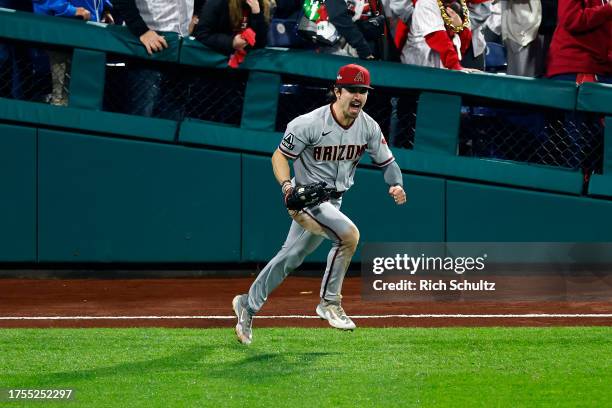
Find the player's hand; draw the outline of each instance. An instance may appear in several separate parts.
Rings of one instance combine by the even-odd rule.
[[[260,6],[258,0],[246,0],[246,1],[248,5],[251,9],[252,14],[259,14],[260,12]]]
[[[401,205],[405,203],[407,200],[406,194],[403,188],[404,187],[397,185],[399,186],[391,186],[389,189],[389,194],[394,200],[397,205]]]
[[[81,18],[85,21],[89,21],[91,18],[91,13],[86,9],[82,7],[77,7],[76,12],[76,17],[80,17]]]
[[[285,204],[287,203],[287,199],[290,194],[291,194],[293,190],[293,186],[292,186],[290,181],[287,180],[282,183],[281,188],[284,199]]]
[[[235,50],[243,50],[248,44],[246,40],[239,34],[238,34],[234,37],[233,42],[233,44],[232,45]]]
[[[140,36],[140,42],[144,45],[146,49],[148,54],[151,55],[155,52],[161,51],[165,48],[168,48],[168,45],[164,37],[159,35],[154,30],[150,30]]]

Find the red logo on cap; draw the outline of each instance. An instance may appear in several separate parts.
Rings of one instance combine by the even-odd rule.
[[[350,64],[344,66],[339,69],[336,80],[336,85],[343,86],[365,86],[369,88],[370,82],[370,76],[369,71],[365,68],[361,66],[354,64]]]

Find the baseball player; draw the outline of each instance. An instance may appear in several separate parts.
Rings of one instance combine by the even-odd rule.
[[[285,201],[302,186],[323,181],[332,190],[329,200],[298,211],[288,211],[293,220],[286,240],[280,251],[262,270],[250,288],[249,293],[234,297],[232,304],[238,319],[236,333],[239,341],[249,345],[252,340],[252,318],[261,309],[271,292],[294,270],[301,264],[306,256],[314,251],[326,237],[332,242],[320,291],[320,302],[315,311],[333,327],[345,330],[353,330],[356,326],[341,307],[341,290],[344,277],[359,240],[359,231],[353,222],[340,211],[342,196],[352,185],[357,165],[364,153],[368,153],[376,165],[383,169],[384,179],[389,186],[389,194],[399,206],[406,202],[401,173],[377,123],[363,111],[370,88],[370,75],[367,69],[354,63],[340,68],[333,90],[335,102],[296,118],[289,123],[280,144],[272,157],[273,171],[285,197]],[[290,177],[289,160],[293,161],[294,179]]]

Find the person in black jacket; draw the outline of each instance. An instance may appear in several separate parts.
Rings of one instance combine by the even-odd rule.
[[[343,0],[326,0],[325,3],[330,22],[334,25],[339,34],[343,37],[350,46],[354,48],[360,59],[374,59],[374,52],[372,44],[369,44],[364,35],[355,22],[353,22],[352,17],[347,7],[347,3]],[[326,52],[323,46],[321,51]],[[336,53],[332,51],[331,53]]]
[[[193,34],[199,42],[221,53],[229,55],[235,51],[244,50],[248,44],[240,35],[245,29],[250,28],[256,33],[256,40],[254,48],[260,48],[265,46],[270,16],[270,0],[207,0],[199,13],[199,22]]]
[[[189,26],[189,33],[193,35],[195,28],[199,22],[199,14],[202,9],[204,4],[205,4],[205,0],[194,0],[194,7],[192,19]]]
[[[553,35],[557,26],[557,18],[558,0],[541,0],[542,8],[542,20],[538,30],[538,35],[543,38],[541,53],[542,53],[542,64],[539,72],[540,76],[545,76],[547,56],[548,55]]]

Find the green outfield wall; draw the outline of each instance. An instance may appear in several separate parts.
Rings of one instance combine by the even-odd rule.
[[[124,27],[106,27],[69,20],[0,10],[0,41],[15,41],[42,46],[59,45],[74,50],[69,108],[0,98],[0,263],[138,263],[263,262],[273,255],[283,242],[290,223],[271,170],[270,157],[282,135],[274,130],[281,76],[288,75],[333,81],[338,66],[355,60],[294,50],[265,49],[250,53],[240,69],[249,71],[240,126],[188,119],[181,121],[141,117],[102,111],[106,60],[112,54],[214,70],[226,69],[226,58],[191,40],[169,35],[170,48],[150,58]],[[577,87],[571,83],[481,74],[475,75],[382,62],[364,62],[372,72],[373,86],[419,91],[414,150],[394,149],[394,153],[404,175],[409,204],[397,208],[388,197],[381,173],[366,159],[357,171],[355,187],[345,195],[343,209],[360,229],[362,242],[406,241],[612,241],[612,86],[590,83]],[[581,173],[554,167],[457,156],[461,106],[465,98],[484,98],[502,103],[519,103],[536,109],[557,109],[599,113],[606,117],[603,173],[592,177],[586,188]],[[323,245],[310,260],[324,261],[329,246]]]

